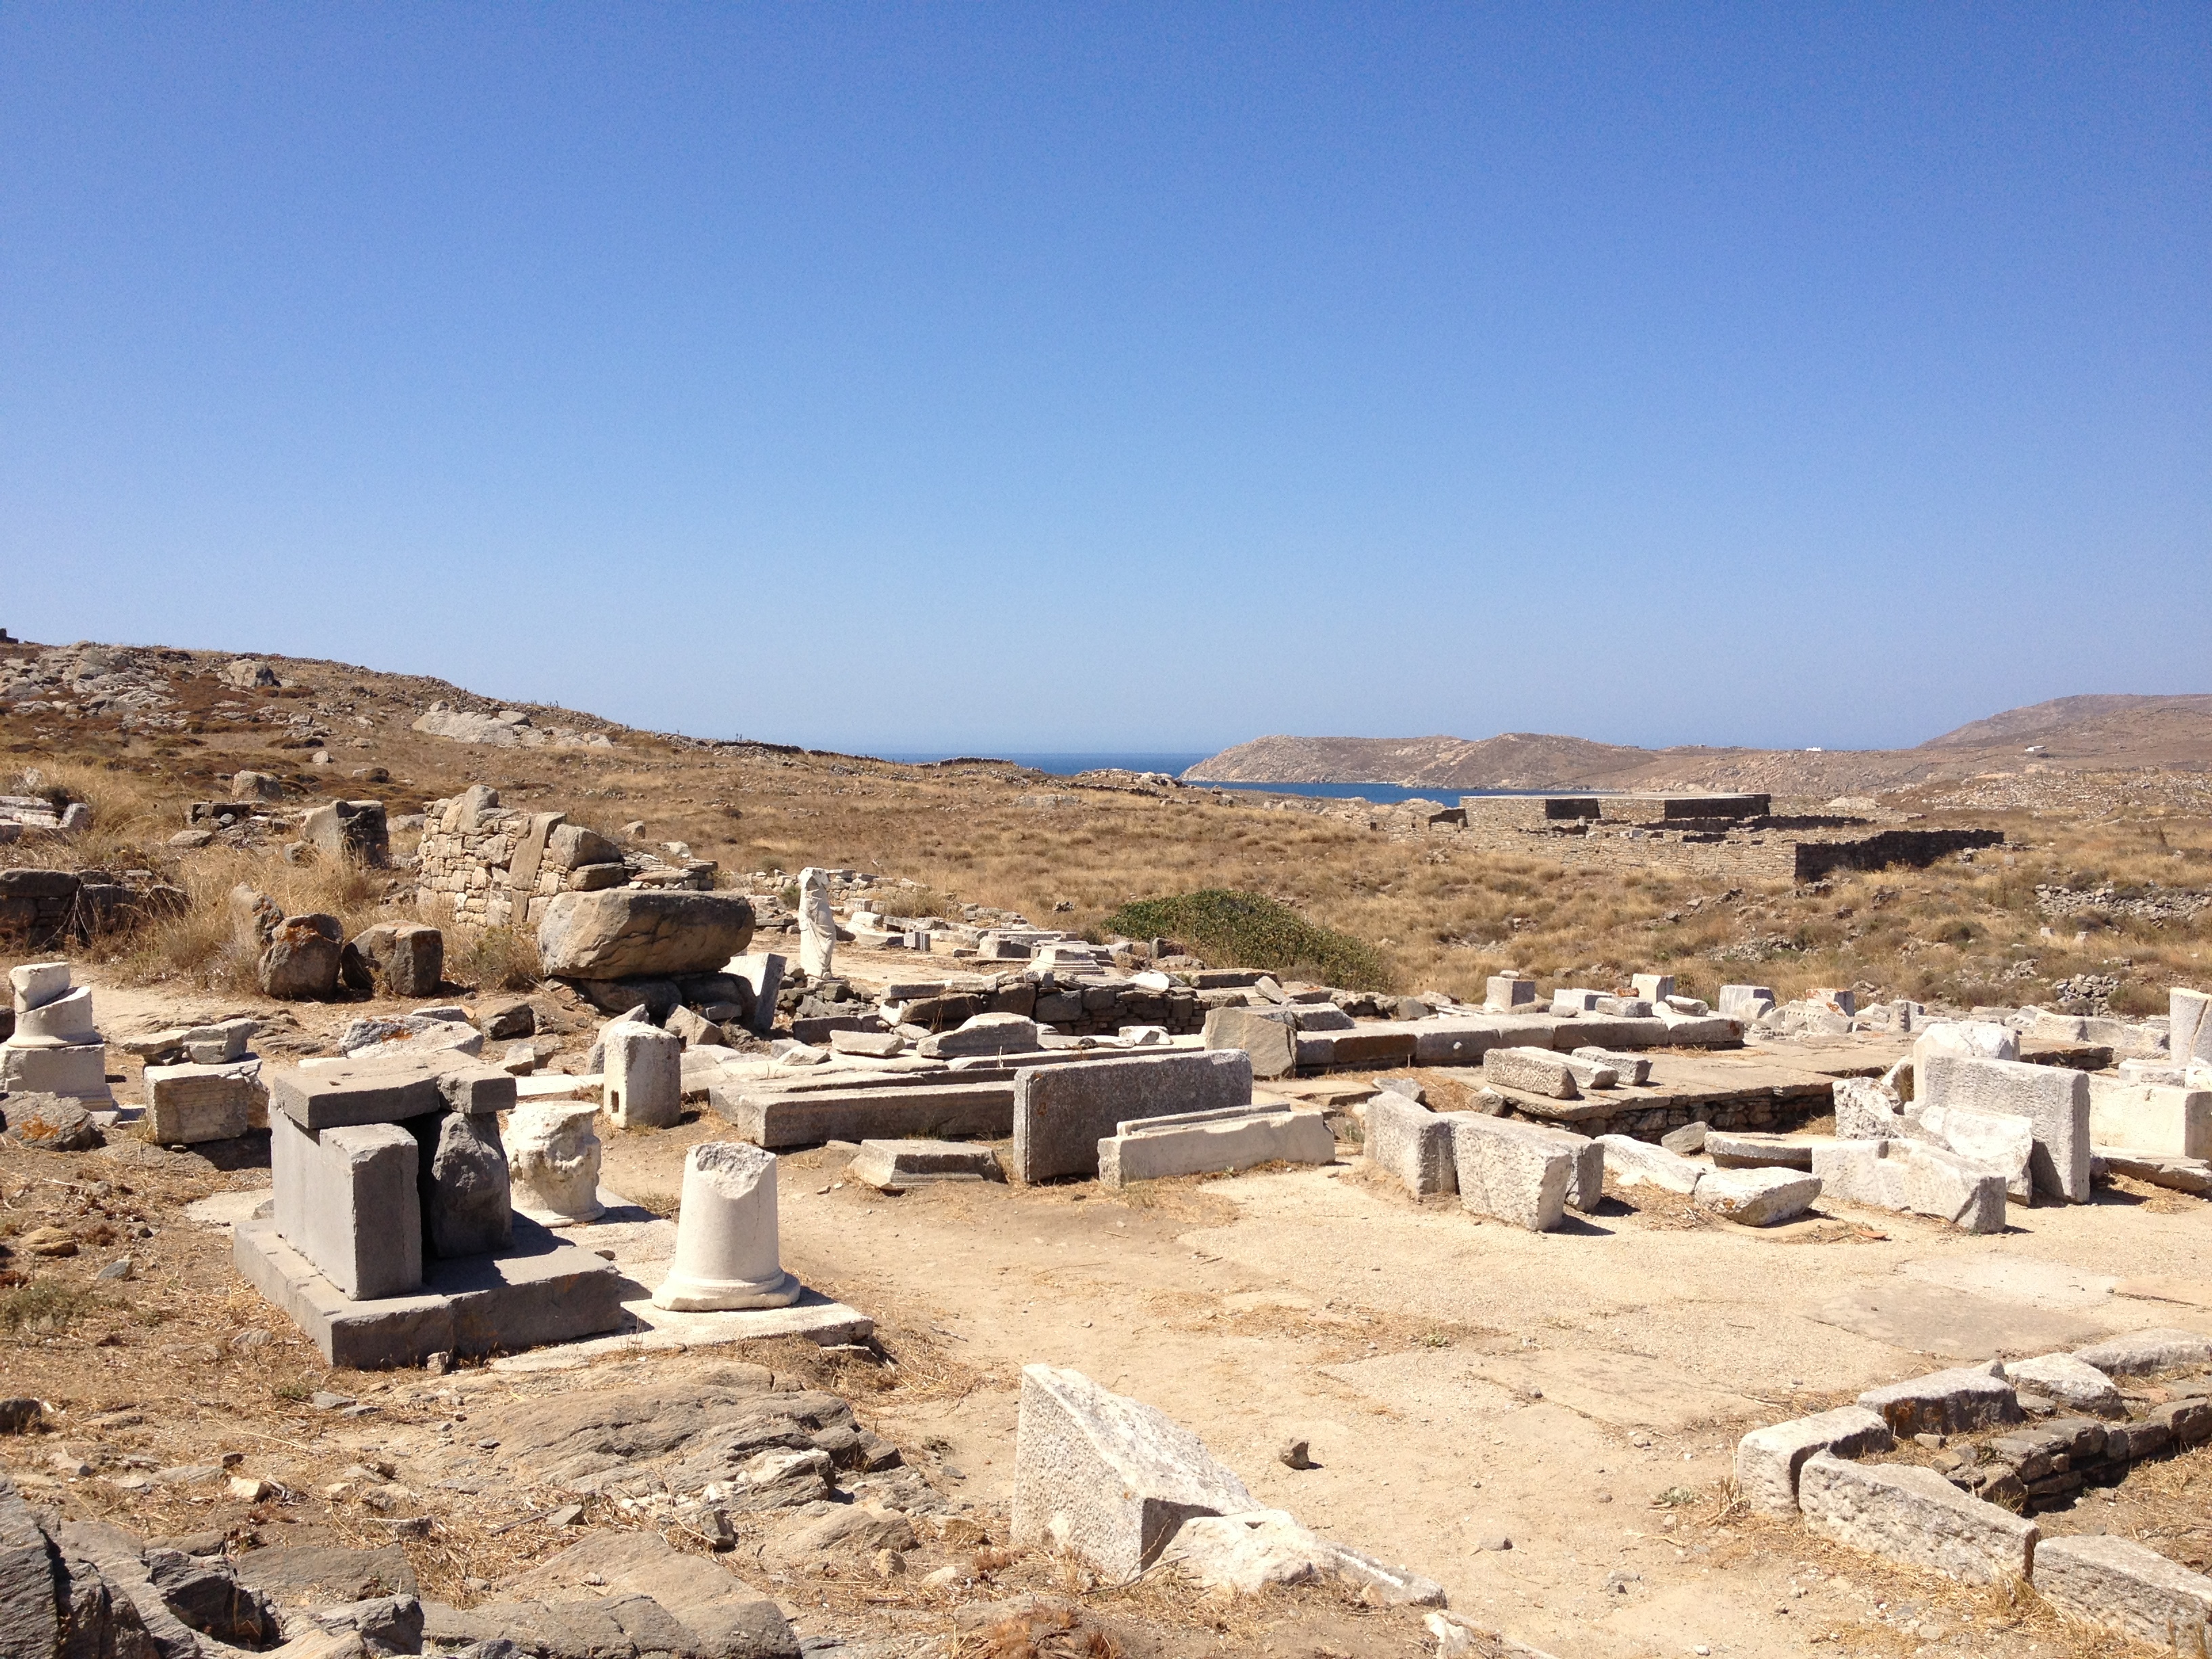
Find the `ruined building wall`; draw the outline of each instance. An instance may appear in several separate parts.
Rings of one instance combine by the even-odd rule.
[[[537,927],[552,898],[560,893],[632,885],[711,890],[716,868],[712,861],[690,860],[678,865],[623,848],[588,827],[568,823],[563,812],[529,812],[498,807],[495,793],[476,788],[461,796],[429,804],[418,852],[417,909],[423,915],[486,927]]]

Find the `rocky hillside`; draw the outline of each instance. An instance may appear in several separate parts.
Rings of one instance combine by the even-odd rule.
[[[2001,713],[1903,750],[1781,750],[1688,746],[1652,750],[1555,735],[1512,732],[1476,741],[1443,735],[1411,739],[1268,736],[1232,747],[1196,764],[1184,775],[1189,779],[1234,782],[1373,782],[1438,789],[1656,788],[1753,789],[1800,795],[1867,793],[1997,771],[2049,769],[2100,770],[2140,767],[2212,771],[2212,696],[2078,696]]]

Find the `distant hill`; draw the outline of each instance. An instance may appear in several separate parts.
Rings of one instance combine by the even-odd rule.
[[[1981,772],[2035,766],[2080,770],[2154,766],[2191,771],[2212,769],[2212,695],[2071,696],[1992,715],[1904,750],[1787,750],[1686,746],[1653,750],[1556,735],[1513,732],[1478,740],[1446,736],[1406,738],[1264,737],[1224,750],[1187,770],[1187,779],[1231,782],[1370,782],[1438,790],[1578,788],[1617,789],[1745,789],[1793,794],[1838,794],[1893,788]]]

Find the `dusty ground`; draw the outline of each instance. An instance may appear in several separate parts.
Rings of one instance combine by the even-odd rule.
[[[1976,1239],[1928,1221],[1830,1207],[1791,1226],[1757,1231],[1702,1222],[1676,1201],[1633,1188],[1559,1233],[1535,1237],[1367,1180],[1350,1146],[1336,1167],[1103,1191],[1090,1184],[948,1187],[890,1198],[845,1182],[836,1147],[789,1156],[781,1188],[786,1265],[875,1316],[894,1367],[823,1378],[1004,1538],[1019,1367],[1036,1359],[1074,1367],[1159,1407],[1200,1433],[1260,1496],[1324,1532],[1443,1581],[1456,1611],[1561,1655],[2096,1651],[2035,1604],[1920,1578],[1729,1509],[1727,1483],[1735,1440],[1748,1427],[1844,1401],[1865,1386],[1965,1358],[2036,1352],[2148,1324],[2212,1329],[2212,1286],[2203,1265],[2212,1206],[2106,1191],[2092,1206],[2015,1208],[2008,1234]],[[390,1458],[435,1531],[399,1540],[425,1592],[459,1602],[562,1541],[535,1525],[494,1530],[542,1495],[501,1492],[490,1506],[438,1486],[468,1454],[445,1422],[495,1431],[501,1403],[549,1388],[623,1386],[623,1363],[525,1380],[474,1367],[447,1381],[332,1373],[229,1273],[223,1235],[184,1220],[191,1199],[266,1183],[248,1148],[210,1160],[120,1141],[104,1154],[10,1156],[0,1181],[0,1233],[59,1220],[83,1241],[76,1257],[0,1267],[83,1299],[58,1321],[30,1316],[1,1335],[8,1390],[37,1393],[66,1407],[68,1434],[0,1444],[27,1489],[161,1536],[223,1528],[266,1541],[391,1542],[388,1516],[317,1494],[371,1457]],[[1136,1599],[1089,1593],[1128,1651],[1421,1652],[1418,1625],[1312,1595],[1227,1610],[1152,1589]],[[958,1608],[1025,1589],[1067,1589],[1049,1562],[999,1564],[951,1594],[854,1575],[817,1586],[763,1583],[814,1631],[947,1630]],[[2212,1455],[2200,1450],[2043,1522],[2137,1533],[2179,1559],[2203,1559]],[[106,1474],[204,1462],[223,1449],[302,1501],[248,1506],[189,1487],[126,1492],[53,1467],[57,1449]],[[684,1150],[719,1129],[710,1113],[669,1133],[608,1135],[607,1183],[662,1204],[678,1188]],[[204,1000],[103,986],[96,994],[111,1030],[209,1011]],[[380,1404],[372,1419],[336,1419],[307,1402],[319,1388]],[[1288,1437],[1308,1439],[1316,1468],[1294,1473],[1274,1456]],[[634,1361],[658,1381],[728,1357]],[[102,1284],[92,1272],[128,1253],[133,1277]],[[779,1368],[822,1365],[805,1352],[771,1357]],[[925,1550],[917,1571],[970,1553]],[[2168,1301],[2119,1294],[2150,1279]]]
[[[1457,1609],[1569,1659],[1603,1654],[2087,1654],[2112,1650],[2025,1600],[1920,1579],[1730,1508],[1725,1479],[1741,1431],[1942,1363],[2055,1348],[2130,1326],[2212,1328],[2212,1206],[2118,1188],[2085,1208],[2015,1210],[2006,1236],[1976,1239],[1905,1217],[1832,1212],[1764,1233],[1715,1225],[1639,1188],[1559,1234],[1530,1237],[1365,1181],[1356,1164],[1106,1194],[1087,1186],[943,1189],[890,1200],[839,1183],[842,1158],[820,1151],[787,1160],[783,1223],[787,1265],[876,1316],[895,1370],[829,1378],[946,1488],[1003,1522],[1019,1366],[1035,1359],[1075,1366],[1185,1421],[1267,1500],[1340,1539],[1441,1579]],[[476,781],[611,830],[633,818],[738,872],[814,863],[866,868],[1080,927],[1129,899],[1215,884],[1251,888],[1376,945],[1397,986],[1473,993],[1501,966],[1595,979],[1664,964],[1700,994],[1729,979],[2021,1003],[2085,973],[2112,977],[2113,1007],[2150,1010],[2172,982],[2204,984],[2212,909],[2160,910],[2203,887],[2212,843],[2193,777],[1984,779],[1884,804],[2006,829],[2016,848],[2002,860],[1767,889],[1461,854],[1261,803],[1086,792],[1003,766],[930,769],[763,749],[702,750],[618,730],[611,750],[486,750],[420,737],[406,722],[446,686],[283,659],[283,692],[234,696],[205,682],[218,658],[177,654],[187,726],[148,734],[103,717],[0,713],[10,769],[43,765],[100,806],[99,833],[79,845],[0,848],[0,859],[148,868],[190,885],[234,878],[163,845],[189,801],[241,765],[282,773],[305,802],[336,787],[404,809]],[[103,1155],[0,1154],[0,1246],[43,1223],[77,1236],[74,1257],[0,1260],[0,1393],[36,1393],[67,1408],[69,1433],[0,1446],[38,1499],[101,1511],[142,1532],[395,1542],[388,1516],[323,1491],[368,1456],[389,1457],[431,1531],[395,1537],[426,1591],[456,1600],[558,1546],[535,1522],[502,1531],[534,1494],[441,1488],[468,1450],[441,1423],[495,1437],[502,1405],[540,1388],[626,1386],[620,1363],[526,1383],[475,1367],[450,1380],[335,1375],[230,1273],[223,1236],[182,1218],[191,1200],[266,1183],[248,1148],[180,1157],[123,1143]],[[1130,1652],[1420,1652],[1418,1622],[1305,1596],[1226,1610],[1152,1584],[1129,1595],[1081,1595]],[[264,1054],[307,1053],[362,1006],[276,1010],[204,961],[106,940],[85,961],[108,1035],[246,1011],[270,1018]],[[814,1631],[886,1634],[1021,1589],[1066,1589],[1047,1562],[994,1560],[953,1595],[862,1577],[772,1589]],[[2205,1555],[2209,1453],[2197,1451],[2042,1522],[2126,1531],[2185,1561]],[[196,1462],[227,1449],[298,1498],[247,1505],[193,1486],[128,1490],[57,1469],[58,1451],[109,1476]],[[632,1197],[672,1203],[684,1148],[717,1127],[696,1120],[678,1133],[609,1139],[608,1181]],[[380,878],[331,901],[352,920],[405,914],[405,882]],[[312,770],[280,714],[326,726],[338,767]],[[308,1403],[325,1387],[379,1407],[343,1419]],[[1319,1468],[1294,1474],[1273,1457],[1289,1436],[1308,1438]],[[133,1277],[95,1283],[94,1270],[128,1253]],[[2181,1302],[2123,1295],[2151,1279]],[[713,1359],[652,1360],[657,1378]],[[593,1022],[567,1017],[572,1052]],[[110,1055],[125,1094],[137,1066]],[[2075,895],[2054,910],[2037,884]]]

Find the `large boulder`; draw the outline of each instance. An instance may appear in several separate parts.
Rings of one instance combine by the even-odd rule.
[[[343,928],[337,917],[317,914],[287,918],[276,928],[258,963],[258,976],[264,993],[277,1000],[316,1000],[331,997],[337,988],[343,944]]]
[[[380,985],[391,996],[412,999],[434,995],[443,976],[444,942],[441,929],[419,924],[378,924],[363,931],[346,946],[341,967],[348,984],[360,990]]]
[[[738,895],[623,888],[560,894],[550,900],[537,935],[544,969],[550,976],[596,980],[712,972],[746,949],[753,933],[754,915],[750,902]]]
[[[306,813],[301,823],[301,836],[324,859],[336,862],[348,860],[379,867],[389,862],[388,831],[385,808],[381,801],[373,800],[332,800]]]

